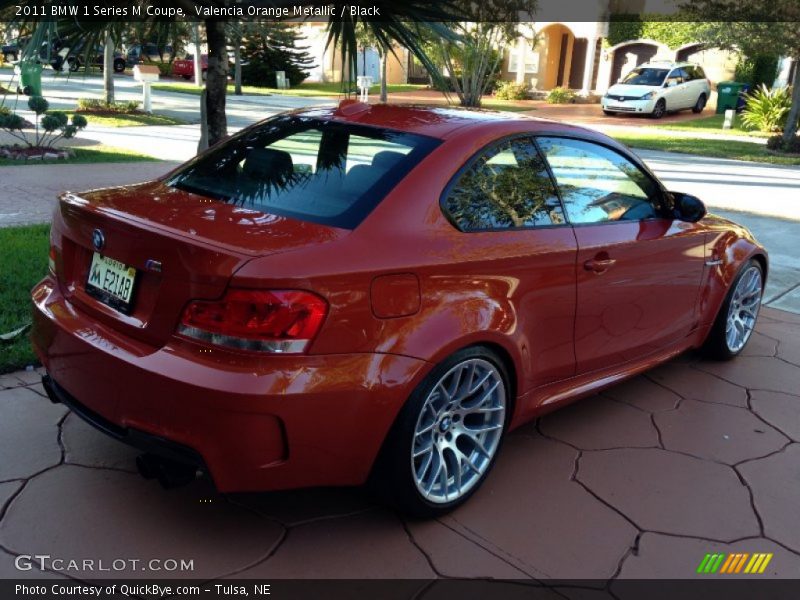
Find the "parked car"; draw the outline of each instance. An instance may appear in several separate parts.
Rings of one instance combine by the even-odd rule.
[[[182,59],[175,60],[172,65],[172,75],[176,77],[181,77],[187,80],[194,78],[194,56],[189,54]],[[208,58],[207,54],[202,54],[200,58],[201,62],[201,76],[203,81],[205,81],[208,67]]]
[[[144,62],[150,62],[169,61],[173,54],[173,47],[170,45],[163,46],[159,52],[159,45],[152,43],[145,44],[134,44],[129,47],[126,56],[127,64],[132,66]]]
[[[668,112],[690,109],[695,113],[702,112],[710,96],[711,86],[701,66],[686,62],[650,62],[636,67],[606,92],[601,101],[603,112],[607,115],[626,113],[647,114],[657,119],[662,117]]]
[[[27,40],[23,39],[24,40],[15,39],[17,40],[10,40],[4,44],[0,50],[2,53],[4,61],[7,62],[17,61],[19,58]]]
[[[76,72],[83,66],[86,59],[86,55],[82,49],[72,49],[64,47],[50,59],[50,64],[53,69],[59,71],[64,69],[65,61],[68,66],[69,71]],[[91,56],[91,66],[96,67],[102,70],[104,66],[104,46],[97,46]],[[123,73],[127,66],[125,57],[120,51],[114,51],[113,70],[117,73]]]
[[[767,253],[744,227],[707,212],[697,197],[667,190],[640,159],[624,146],[595,131],[514,114],[344,102],[337,108],[314,108],[282,114],[249,127],[154,182],[62,195],[52,221],[49,273],[34,289],[33,345],[47,372],[43,380],[47,394],[107,434],[144,449],[139,472],[168,486],[193,479],[198,468],[205,470],[221,492],[372,483],[406,512],[437,515],[464,502],[488,476],[505,433],[546,412],[644,371],[693,347],[725,360],[741,353],[755,326],[767,271]]]

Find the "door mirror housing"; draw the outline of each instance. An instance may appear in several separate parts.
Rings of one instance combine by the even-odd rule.
[[[707,213],[706,207],[700,199],[693,195],[677,192],[670,192],[673,199],[673,206],[675,218],[688,222],[696,222],[703,218]]]

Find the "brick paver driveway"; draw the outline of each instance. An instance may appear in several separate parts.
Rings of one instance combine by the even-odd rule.
[[[730,363],[708,362],[691,353],[649,373],[548,416],[511,434],[487,483],[466,506],[437,521],[408,521],[374,503],[363,490],[316,490],[221,497],[204,480],[169,492],[133,473],[135,451],[110,440],[45,398],[34,371],[0,377],[0,472],[0,578],[16,577],[14,554],[46,554],[67,559],[181,558],[194,560],[192,577],[217,578],[233,574],[242,577],[392,578],[465,577],[520,578],[584,578],[613,583],[615,578],[690,578],[706,552],[774,552],[764,577],[800,575],[800,476],[800,316],[765,308],[745,355]],[[155,574],[124,571],[110,575],[151,577]],[[92,573],[69,573],[90,578]]]

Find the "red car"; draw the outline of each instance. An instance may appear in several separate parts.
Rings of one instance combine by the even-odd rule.
[[[724,359],[740,354],[755,325],[767,270],[767,254],[745,228],[707,213],[697,197],[667,191],[641,160],[611,138],[582,128],[510,114],[344,102],[338,109],[315,109],[282,114],[248,128],[153,183],[62,195],[53,219],[50,273],[33,291],[35,319],[32,342],[47,371],[44,381],[50,396],[107,433],[148,451],[139,469],[167,485],[190,479],[202,468],[223,493],[373,482],[395,503],[413,514],[436,514],[464,502],[486,478],[505,433],[543,413],[632,376],[695,347]]]
[[[194,58],[192,55],[188,55],[183,59],[178,59],[173,61],[171,73],[173,77],[181,77],[187,80],[194,78]],[[202,54],[200,58],[201,64],[201,77],[205,82],[208,66],[208,57],[206,54]]]

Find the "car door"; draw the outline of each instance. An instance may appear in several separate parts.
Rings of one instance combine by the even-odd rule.
[[[574,233],[565,220],[562,206],[544,161],[531,138],[526,136],[506,139],[490,145],[472,158],[443,194],[442,209],[453,225],[471,239],[463,238],[462,267],[464,277],[488,287],[507,287],[505,294],[510,305],[508,329],[526,362],[524,372],[525,390],[573,376],[575,371],[573,341],[575,310],[575,264],[577,249]]]
[[[685,89],[683,85],[682,69],[675,68],[666,77],[664,85],[664,95],[668,111],[677,110],[685,107]]]
[[[577,295],[575,330],[575,348],[578,373],[584,373],[639,359],[686,337],[695,325],[696,303],[704,265],[704,232],[699,225],[675,220],[670,216],[662,189],[652,176],[633,159],[612,148],[590,141],[564,137],[538,137],[537,141],[549,164],[578,244],[576,271]]]

